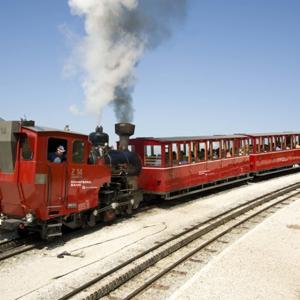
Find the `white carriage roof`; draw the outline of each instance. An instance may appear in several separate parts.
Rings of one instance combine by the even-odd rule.
[[[52,128],[40,126],[23,126],[23,128],[25,128],[35,132],[42,133],[61,133],[65,134],[78,135],[87,137],[87,135],[81,133],[70,131],[63,130]]]
[[[223,135],[201,136],[194,136],[172,137],[141,137],[130,139],[132,141],[150,141],[162,143],[175,142],[195,141],[208,140],[223,140],[228,139],[232,140],[235,139],[239,139],[253,137],[275,136],[294,135],[300,135],[300,132],[278,132],[276,133],[242,133],[230,135]]]

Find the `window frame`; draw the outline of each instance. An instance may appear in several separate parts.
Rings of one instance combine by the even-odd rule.
[[[80,139],[75,139],[73,140],[72,141],[72,158],[71,160],[72,164],[84,164],[85,162],[85,150],[86,144],[84,140]],[[81,142],[83,144],[82,151],[82,160],[80,162],[74,161],[74,146],[76,142]]]

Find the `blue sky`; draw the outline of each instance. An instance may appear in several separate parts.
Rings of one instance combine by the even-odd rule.
[[[190,0],[185,24],[176,29],[171,39],[152,52],[148,52],[138,66],[136,74],[138,78],[133,96],[134,100],[136,132],[136,136],[163,136],[196,135],[242,132],[258,132],[300,130],[299,118],[300,104],[300,0],[206,0]],[[71,46],[60,29],[64,25],[77,34],[83,34],[83,20],[71,15],[66,0],[0,0],[0,91],[1,117],[8,119],[18,119],[24,115],[42,125],[59,128],[63,128],[68,123],[73,130],[88,133],[96,126],[96,119],[92,116],[79,117],[71,114],[68,107],[72,104],[83,105],[83,94],[78,77],[64,79],[63,75],[63,67],[71,52]],[[115,119],[112,107],[106,107],[103,117],[103,128],[116,139],[113,133]]]

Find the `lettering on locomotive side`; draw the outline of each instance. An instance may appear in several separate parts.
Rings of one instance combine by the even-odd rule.
[[[90,208],[89,201],[88,200],[84,200],[86,201],[78,204],[78,209],[81,210],[85,210]]]
[[[80,188],[85,189],[85,186],[86,184],[89,185],[93,182],[89,180],[71,180],[70,182],[70,186],[73,187],[82,187]]]
[[[82,179],[83,177],[83,169],[79,168],[72,168],[71,174],[71,178],[74,179]]]
[[[82,186],[82,188],[83,190],[88,189],[98,189],[98,187],[96,186]]]

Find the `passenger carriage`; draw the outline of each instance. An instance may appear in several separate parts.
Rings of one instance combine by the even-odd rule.
[[[281,133],[268,133],[252,134],[248,136],[253,140],[254,147],[253,152],[250,157],[251,172],[257,176],[262,176],[268,174],[274,173],[281,172],[286,169],[288,169],[300,163],[300,132],[285,132]]]
[[[139,178],[139,187],[147,194],[157,194],[166,199],[172,199],[180,197],[185,194],[190,194],[235,182],[243,181],[250,178],[250,159],[249,155],[253,150],[253,139],[245,135],[232,135],[230,136],[210,136],[166,138],[138,138],[130,140],[130,144],[142,159],[143,168]]]

